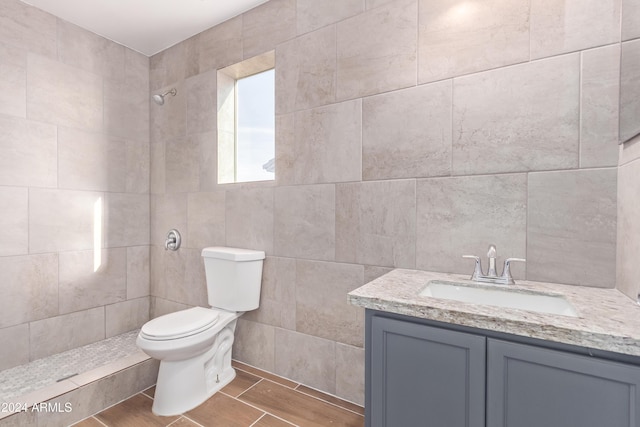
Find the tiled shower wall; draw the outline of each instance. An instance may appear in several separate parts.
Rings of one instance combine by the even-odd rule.
[[[496,244],[501,261],[505,256],[528,258],[515,272],[516,278],[614,288],[616,275],[618,89],[622,7],[629,26],[640,12],[629,0],[489,0],[478,2],[431,0],[273,0],[151,57],[150,86],[154,93],[176,87],[179,93],[161,106],[151,105],[151,255],[152,315],[157,315],[190,305],[206,304],[206,290],[200,250],[205,246],[224,245],[266,250],[261,309],[244,315],[237,326],[235,358],[356,402],[363,402],[363,311],[346,304],[346,293],[396,266],[470,274],[472,267],[462,254],[485,255],[489,243]],[[274,49],[276,53],[276,183],[216,185],[216,69]],[[164,234],[172,227],[184,233],[183,249],[175,253],[163,251]]]
[[[16,0],[1,0],[0,5],[0,204],[0,225],[2,232],[0,243],[0,347],[8,351],[0,351],[0,370],[125,332],[147,321],[149,310],[149,177],[148,58]]]
[[[620,290],[635,300],[640,301],[640,241],[640,136],[637,137],[623,146],[620,152],[618,173],[619,177],[618,190],[618,245],[617,258],[618,268],[617,285]],[[639,70],[640,58],[640,4],[637,0],[624,3],[627,7],[623,12],[622,45],[629,62],[636,64],[636,74],[630,78],[635,80],[635,87],[640,88],[640,74]],[[640,98],[640,89],[637,93],[626,94]],[[635,119],[640,120],[640,116]]]

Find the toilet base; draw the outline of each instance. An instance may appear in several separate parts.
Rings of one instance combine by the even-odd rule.
[[[228,326],[221,330],[216,337],[212,348],[204,353],[190,359],[173,361],[161,360],[152,411],[155,415],[164,416],[172,416],[181,414],[197,407],[234,379],[236,374],[231,364],[231,355],[236,319],[234,319]]]

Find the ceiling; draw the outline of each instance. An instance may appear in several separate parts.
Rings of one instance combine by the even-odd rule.
[[[159,52],[192,36],[267,1],[268,0],[22,0],[22,1],[95,33],[149,56]]]

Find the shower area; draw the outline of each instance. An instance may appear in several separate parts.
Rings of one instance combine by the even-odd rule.
[[[157,365],[135,347],[136,330],[150,318],[150,177],[149,108],[152,103],[149,97],[149,58],[17,0],[5,0],[0,6],[0,88],[4,94],[0,107],[0,222],[4,231],[0,246],[0,268],[3,272],[0,303],[0,402],[35,403],[57,397],[72,402],[90,394],[86,388],[104,378],[126,378],[122,385],[114,388],[111,399],[154,383]],[[10,414],[0,412],[0,425],[5,421]],[[145,371],[132,376],[130,369]]]

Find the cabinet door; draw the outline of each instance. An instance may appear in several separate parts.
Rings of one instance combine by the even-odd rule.
[[[485,423],[485,370],[486,338],[479,336],[435,328],[410,322],[373,316],[371,323],[371,376],[369,385],[371,393],[371,419],[366,422],[372,427],[384,426],[389,427],[483,427]]]
[[[487,425],[494,427],[640,427],[640,371],[639,367],[553,350],[489,339],[488,344],[487,390]]]

